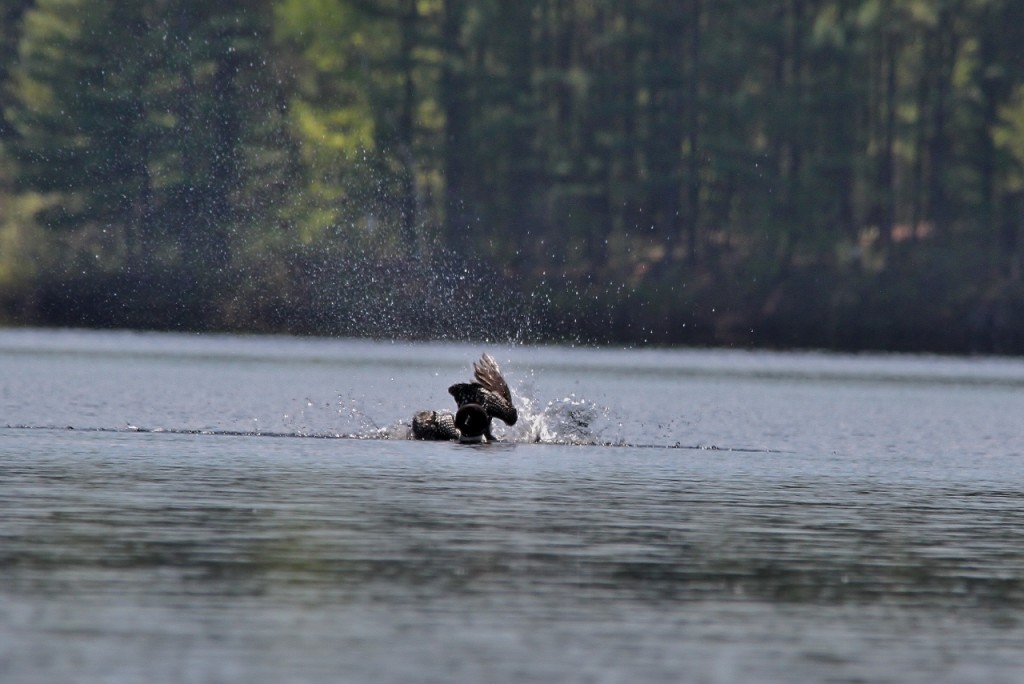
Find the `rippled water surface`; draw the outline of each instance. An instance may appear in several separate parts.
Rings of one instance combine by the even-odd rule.
[[[114,333],[0,331],[0,682],[36,682],[1021,682],[1024,660],[1024,363],[1012,360],[691,351],[620,351]],[[408,441],[405,424],[417,408],[449,408],[448,383],[468,379],[471,363],[485,349],[501,362],[523,415],[500,444],[477,447]]]

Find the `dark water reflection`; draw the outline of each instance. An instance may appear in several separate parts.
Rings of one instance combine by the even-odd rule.
[[[243,682],[317,681],[456,682],[791,682],[796,681],[1017,682],[1024,664],[1024,471],[1014,437],[1017,388],[1000,381],[907,386],[895,382],[775,379],[754,382],[715,376],[706,386],[735,419],[746,405],[752,417],[715,441],[747,445],[765,439],[772,449],[750,450],[509,444],[486,448],[389,440],[323,439],[124,431],[111,421],[69,429],[0,426],[0,679],[6,682]],[[787,439],[753,433],[750,424],[784,426],[760,396],[788,399],[778,413],[806,412],[810,428]],[[857,416],[915,415],[913,407],[926,407],[938,429],[907,428],[910,439]],[[989,431],[961,422],[956,407],[991,392]],[[60,406],[46,395],[38,404],[81,422],[81,405]],[[821,423],[813,406],[847,406],[832,424]],[[111,408],[88,409],[102,418]]]

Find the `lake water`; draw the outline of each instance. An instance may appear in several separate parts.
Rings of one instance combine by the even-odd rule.
[[[0,330],[0,682],[166,682],[1021,682],[1024,674],[1024,361],[715,351],[601,350],[217,336]],[[486,350],[505,370],[523,417],[499,445],[476,446],[408,441],[404,424],[418,408],[450,408],[447,384],[469,378],[471,362]]]

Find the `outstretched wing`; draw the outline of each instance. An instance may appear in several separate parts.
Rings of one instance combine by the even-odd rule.
[[[448,391],[453,396],[460,407],[468,403],[478,404],[484,408],[488,416],[498,418],[510,425],[514,425],[518,418],[518,412],[512,402],[511,393],[494,359],[485,353],[479,362],[474,362],[474,374],[476,382],[468,383],[459,383],[451,386]]]
[[[508,386],[500,371],[497,363],[493,357],[486,353],[484,353],[479,361],[473,363],[474,372],[474,376],[477,382],[485,388],[498,395],[511,405],[512,401],[511,394]]]

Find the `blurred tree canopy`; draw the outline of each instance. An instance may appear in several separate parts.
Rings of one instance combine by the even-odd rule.
[[[194,0],[11,0],[0,11],[0,319],[10,323],[265,331],[378,336],[822,347],[1024,353],[1024,5],[1010,0],[635,0],[266,0],[211,3]]]

